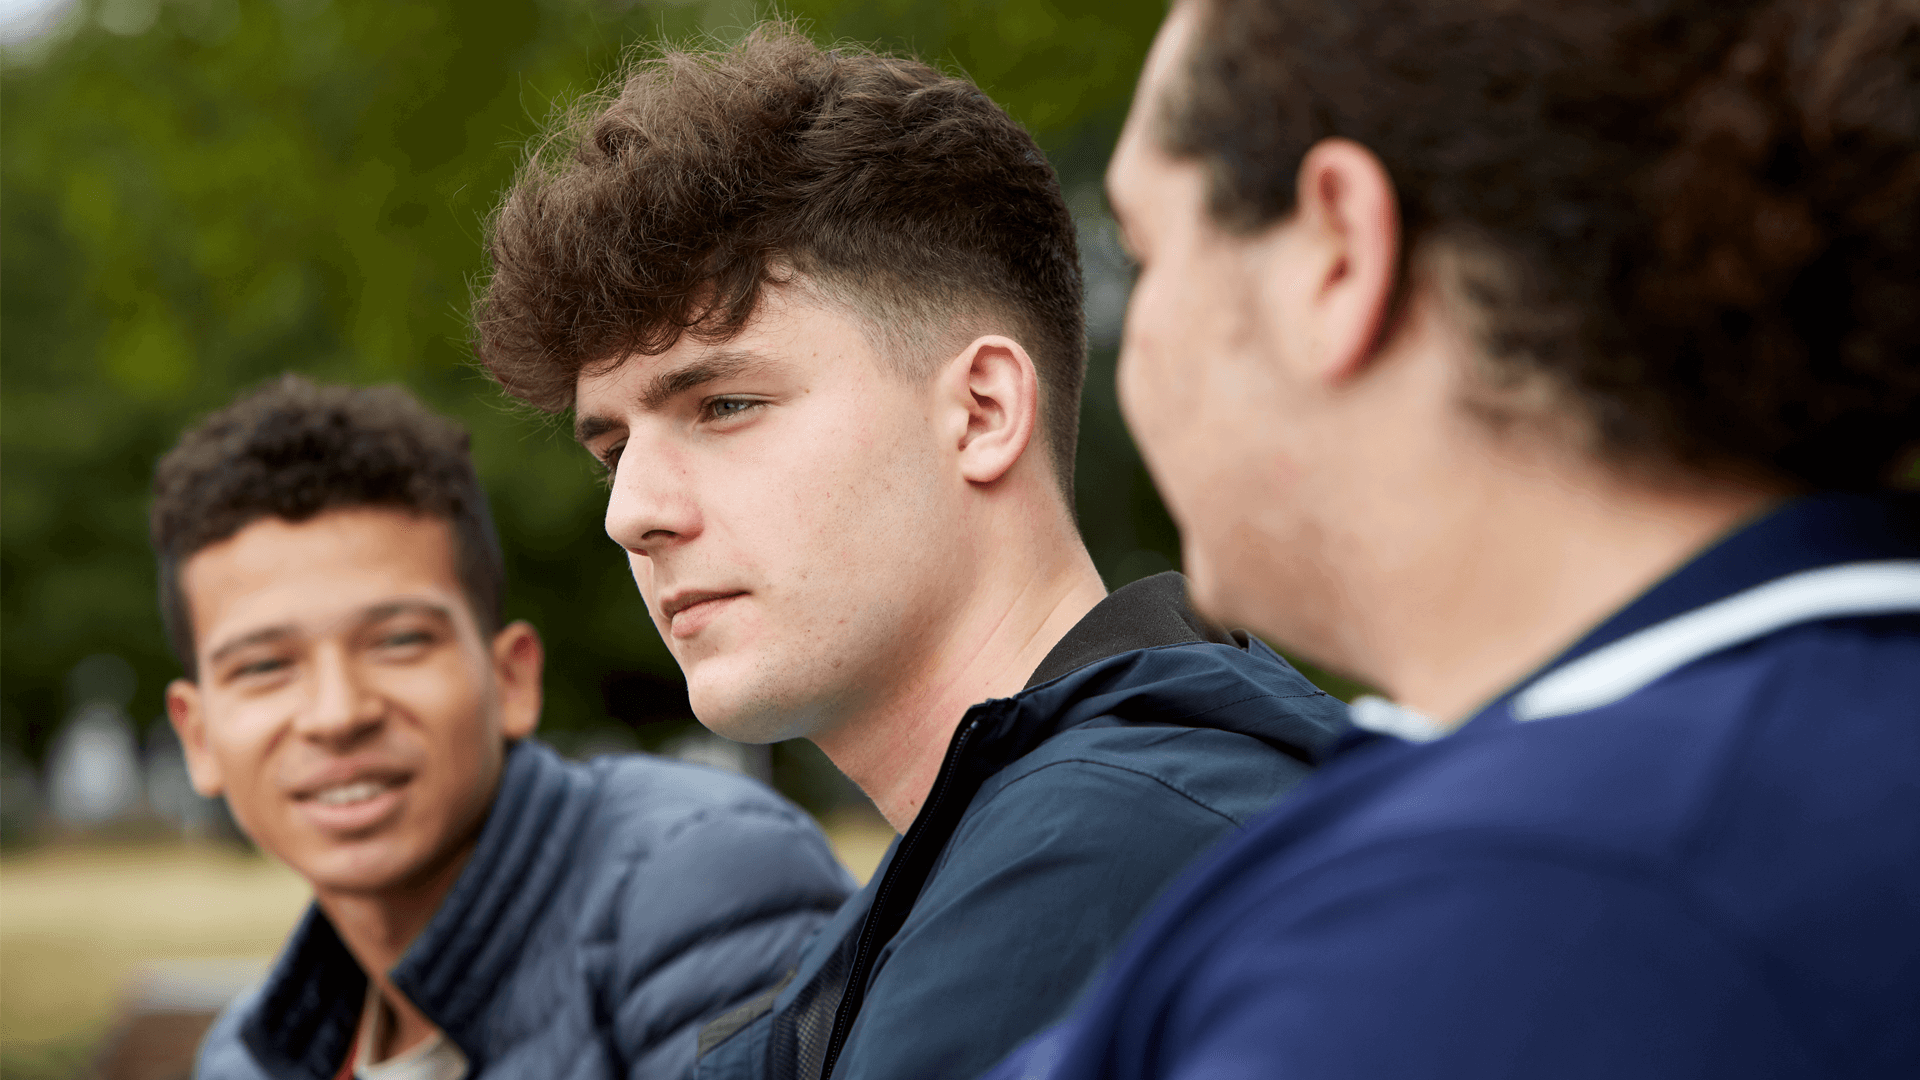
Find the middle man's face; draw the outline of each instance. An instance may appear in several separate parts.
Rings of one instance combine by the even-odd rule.
[[[729,737],[753,743],[816,735],[911,679],[966,595],[968,539],[961,478],[942,432],[935,430],[932,381],[905,377],[883,360],[855,317],[792,286],[767,288],[756,316],[738,337],[717,346],[685,336],[661,356],[632,356],[608,372],[588,368],[577,383],[576,411],[583,444],[611,470],[606,531],[624,549],[656,626],[687,677],[693,710],[704,724]]]

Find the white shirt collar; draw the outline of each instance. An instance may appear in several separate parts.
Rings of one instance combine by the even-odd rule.
[[[458,1046],[437,1029],[424,1040],[400,1054],[382,1061],[374,1061],[375,1049],[384,1041],[385,1011],[380,1008],[379,989],[370,981],[359,1030],[354,1071],[356,1080],[463,1080],[468,1071],[468,1063]]]

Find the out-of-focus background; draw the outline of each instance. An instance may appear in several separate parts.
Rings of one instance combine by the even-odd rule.
[[[266,963],[306,899],[300,880],[247,847],[220,806],[194,796],[162,713],[161,689],[177,672],[163,640],[144,528],[150,469],[185,424],[285,369],[358,384],[398,380],[469,426],[508,554],[508,615],[534,621],[549,643],[545,737],[574,755],[645,747],[764,775],[824,819],[855,872],[868,873],[890,834],[852,788],[806,743],[746,749],[708,737],[689,718],[683,686],[600,522],[604,493],[564,430],[507,404],[470,364],[463,311],[481,263],[482,225],[530,140],[557,106],[604,83],[627,50],[663,39],[729,38],[771,8],[730,0],[0,0],[0,714],[0,1075],[12,1080],[92,1074],[169,1077],[167,1040],[189,1045],[196,1029],[165,1020],[203,1014]],[[1085,537],[1110,587],[1175,566],[1178,541],[1125,433],[1113,399],[1112,370],[1128,282],[1098,185],[1164,0],[797,0],[784,7],[823,37],[879,44],[971,76],[1031,130],[1058,167],[1081,228],[1093,354],[1076,482]]]

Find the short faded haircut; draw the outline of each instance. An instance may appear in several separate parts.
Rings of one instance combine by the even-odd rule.
[[[821,49],[789,23],[768,21],[731,48],[704,51],[660,50],[632,62],[614,90],[580,104],[537,146],[492,221],[488,241],[491,271],[474,303],[475,350],[487,370],[512,395],[550,413],[570,409],[581,372],[609,370],[631,354],[658,355],[687,334],[714,344],[731,339],[753,317],[764,285],[793,282],[853,310],[901,371],[921,375],[980,332],[1001,332],[1023,344],[1038,369],[1041,435],[1069,504],[1086,347],[1075,228],[1053,169],[1029,135],[975,85],[919,62],[856,48]]]
[[[198,551],[229,538],[256,521],[271,517],[298,524],[328,511],[372,507],[396,509],[448,522],[453,535],[457,575],[481,634],[490,635],[501,626],[505,574],[502,554],[486,498],[469,455],[469,434],[457,424],[432,412],[400,386],[361,387],[321,385],[289,373],[244,395],[186,431],[156,467],[149,531],[158,563],[161,611],[170,644],[189,679],[197,679],[194,627],[180,580],[182,566]]]

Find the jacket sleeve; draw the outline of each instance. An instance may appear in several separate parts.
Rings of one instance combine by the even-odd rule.
[[[633,870],[619,906],[613,1000],[608,1003],[619,1057],[633,1080],[678,1080],[691,1074],[699,1028],[707,1021],[776,984],[793,967],[803,942],[842,902],[853,886],[811,818],[768,797],[763,801],[706,809],[678,822]]]
[[[1070,759],[1043,767],[1000,790],[964,823],[902,929],[883,953],[834,1073],[835,1080],[970,1080],[1068,1009],[1085,983],[1167,882],[1198,853],[1237,827],[1229,817],[1148,775],[1106,763]]]

